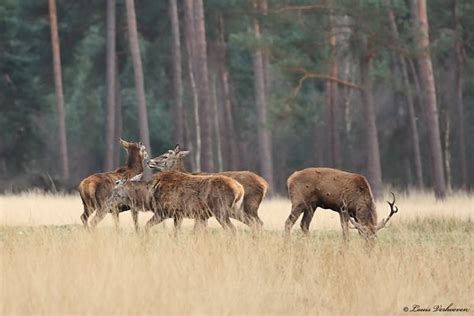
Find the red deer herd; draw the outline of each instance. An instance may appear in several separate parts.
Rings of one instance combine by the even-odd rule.
[[[121,145],[127,151],[127,161],[125,166],[112,171],[91,175],[80,182],[79,191],[84,207],[84,211],[81,217],[85,229],[89,229],[89,216],[95,212],[95,216],[90,220],[90,227],[94,228],[108,213],[112,214],[117,227],[120,212],[130,210],[135,228],[138,232],[138,215],[140,211],[149,211],[154,213],[145,226],[146,231],[163,220],[173,218],[176,233],[184,218],[195,219],[195,229],[206,227],[208,218],[213,216],[224,229],[234,232],[235,228],[230,218],[238,220],[255,230],[261,229],[263,223],[258,214],[258,209],[268,189],[268,184],[261,176],[249,171],[231,171],[215,173],[189,173],[184,167],[183,159],[188,155],[190,151],[181,151],[179,145],[157,157],[149,160],[147,151],[141,142],[137,143],[120,140]],[[344,239],[348,238],[348,227],[355,229],[367,240],[373,240],[377,233],[398,210],[393,193],[393,201],[388,203],[390,207],[390,215],[378,224],[375,203],[369,183],[364,176],[330,168],[308,168],[293,173],[287,180],[288,192],[292,205],[291,212],[285,223],[285,231],[288,235],[293,225],[302,213],[301,228],[306,235],[315,210],[319,207],[333,210],[339,214]],[[142,180],[145,163],[149,168],[157,171],[150,180]]]

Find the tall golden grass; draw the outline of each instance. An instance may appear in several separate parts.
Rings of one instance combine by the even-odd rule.
[[[262,204],[260,214],[265,223],[265,230],[255,235],[241,224],[236,236],[226,234],[213,220],[207,232],[193,234],[190,220],[175,239],[170,224],[159,225],[148,235],[133,232],[129,213],[121,213],[121,228],[117,233],[109,217],[92,233],[84,232],[78,219],[83,207],[77,195],[48,195],[29,193],[21,195],[0,195],[0,314],[64,314],[68,313],[91,314],[170,314],[259,315],[263,314],[340,315],[405,315],[404,308],[412,309],[414,305],[434,310],[436,305],[470,309],[460,314],[472,314],[474,310],[473,245],[473,229],[472,220],[474,197],[466,194],[456,195],[438,203],[428,192],[398,196],[399,213],[394,216],[387,229],[380,231],[377,246],[369,252],[357,234],[352,232],[349,243],[342,243],[338,214],[318,209],[313,220],[310,237],[303,237],[296,224],[290,239],[283,238],[282,227],[291,207],[287,199],[271,199]],[[380,219],[388,213],[388,205],[381,203],[377,207]],[[141,224],[152,215],[140,214]]]

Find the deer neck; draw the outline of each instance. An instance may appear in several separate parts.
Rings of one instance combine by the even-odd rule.
[[[141,158],[138,150],[135,150],[130,153],[129,154],[127,158],[127,167],[128,169],[133,171],[135,174],[139,174],[143,172],[144,168],[143,167],[143,162]]]
[[[188,172],[185,167],[182,159],[178,159],[174,167],[174,171],[180,171],[178,172],[188,173]]]

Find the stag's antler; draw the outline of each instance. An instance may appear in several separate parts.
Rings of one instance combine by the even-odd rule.
[[[353,226],[347,226],[351,229],[356,229],[361,230],[362,228],[362,226],[353,219],[348,213],[347,208],[347,204],[344,198],[342,201],[342,204],[341,211],[343,215],[347,216],[347,219],[348,217],[350,221]]]
[[[389,216],[385,219],[382,220],[377,227],[377,230],[379,230],[385,227],[386,224],[393,215],[398,212],[398,208],[395,204],[396,198],[395,200],[395,196],[393,192],[391,192],[391,193],[393,197],[393,201],[391,202],[387,201],[387,202],[389,205],[391,210]]]

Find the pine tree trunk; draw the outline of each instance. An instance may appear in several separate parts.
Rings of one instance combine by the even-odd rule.
[[[201,140],[202,144],[201,157],[201,166],[203,171],[208,172],[214,171],[214,163],[212,147],[212,124],[211,101],[210,87],[208,71],[207,52],[204,11],[203,0],[194,0],[194,18],[195,28],[196,50],[192,52],[195,55],[198,78],[198,88],[199,94],[201,129]]]
[[[412,146],[415,168],[416,177],[416,181],[417,185],[420,189],[424,187],[422,162],[419,136],[417,124],[417,118],[415,110],[414,101],[413,95],[411,89],[412,88],[409,82],[408,71],[405,58],[399,55],[402,72],[402,80],[403,80],[406,93],[408,109],[409,121]]]
[[[419,113],[420,121],[419,119],[420,124],[419,126],[421,135],[425,132],[426,127],[425,127],[427,120],[425,111],[423,110],[425,102],[425,98],[421,86],[420,79],[420,75],[416,65],[416,57],[414,58],[406,58],[406,61],[409,67],[410,72],[415,89],[414,97],[415,105],[418,105]]]
[[[215,87],[216,91],[217,101],[220,107],[218,105],[218,112],[219,132],[221,150],[222,170],[231,170],[231,156],[230,151],[229,130],[226,117],[226,114],[224,90],[222,82],[222,76],[221,63],[218,58],[216,61],[217,64],[215,76]]]
[[[466,152],[465,138],[464,117],[463,83],[464,58],[463,35],[462,24],[461,26],[458,9],[459,2],[458,0],[454,0],[453,5],[456,35],[455,47],[456,63],[455,69],[456,73],[455,78],[456,104],[456,127],[457,134],[456,136],[458,144],[458,155],[460,179],[460,185],[461,189],[467,189],[467,175]]]
[[[372,52],[367,48],[365,56],[362,56],[360,63],[360,73],[363,90],[362,92],[363,110],[366,127],[366,131],[367,147],[366,145],[367,155],[368,179],[375,198],[380,198],[382,195],[382,176],[378,136],[376,124],[376,116],[372,91],[372,81],[370,73],[372,64]],[[366,42],[364,46],[368,47]]]
[[[418,71],[417,71],[414,60],[411,58],[407,58],[406,60],[410,69],[410,70],[415,88],[416,96],[419,105],[421,108],[424,101],[424,100],[420,82],[419,75]]]
[[[177,5],[177,0],[169,0],[169,10],[171,25],[171,30],[172,40],[171,51],[173,67],[173,78],[174,88],[175,108],[174,110],[176,123],[175,128],[175,140],[180,144],[184,144],[184,121],[183,98],[182,76],[181,57],[181,49],[180,36],[179,21]]]
[[[191,122],[192,120],[192,114],[190,117],[190,111],[185,110],[183,114],[185,114],[183,118],[185,123],[184,125],[186,140],[185,138],[186,144],[187,151],[188,150],[192,152],[190,153],[194,153],[196,152],[194,149],[193,138],[191,134],[192,126]],[[200,170],[197,165],[196,162],[196,155],[191,155],[191,160],[190,158],[189,162],[191,166],[191,170],[195,170],[196,171]]]
[[[115,108],[116,112],[115,117],[115,127],[114,131],[115,133],[113,145],[114,145],[114,167],[120,166],[120,157],[121,147],[119,144],[119,140],[122,136],[122,126],[123,122],[122,115],[122,105],[121,92],[119,72],[118,61],[118,55],[115,58],[116,63],[115,80]]]
[[[188,52],[188,72],[189,78],[193,100],[194,120],[195,125],[196,145],[195,157],[196,165],[196,171],[199,172],[201,171],[201,153],[202,149],[201,132],[201,125],[200,114],[199,107],[200,109],[199,96],[194,75],[195,71],[193,65],[193,57],[190,57]],[[191,52],[191,45],[189,39],[187,39],[187,43],[188,51]]]
[[[187,56],[188,74],[191,90],[193,102],[193,114],[195,130],[196,148],[194,152],[194,156],[195,170],[199,172],[201,169],[201,131],[199,95],[195,79],[196,78],[197,70],[195,54],[196,49],[195,36],[194,8],[194,4],[193,0],[184,0],[185,24],[185,32]]]
[[[431,59],[429,49],[429,28],[426,4],[426,0],[418,0],[417,12],[418,18],[419,36],[418,41],[419,47],[422,51],[418,57],[418,61],[420,74],[421,84],[425,94],[424,102],[427,121],[427,125],[429,137],[429,141],[431,156],[432,168],[435,196],[439,199],[445,198],[446,194],[446,185],[443,167],[443,158],[441,146],[439,123],[435,84]]]
[[[66,179],[69,178],[69,167],[67,143],[66,131],[65,114],[64,99],[62,83],[61,58],[60,53],[60,45],[58,32],[57,19],[56,0],[49,0],[49,12],[51,32],[51,40],[53,56],[53,67],[55,87],[56,101],[58,124],[58,134],[61,166],[62,172],[62,177]]]
[[[144,81],[142,65],[139,46],[134,0],[126,0],[128,28],[129,42],[134,72],[134,76],[138,109],[138,115],[141,140],[149,152],[152,152],[150,145],[148,121],[145,93]],[[148,168],[144,169],[148,171]]]
[[[417,125],[416,120],[417,120],[414,105],[414,101],[411,86],[409,80],[408,71],[406,61],[404,57],[398,54],[399,66],[401,71],[402,79],[406,96],[408,110],[410,131],[413,155],[415,168],[416,180],[416,184],[418,188],[423,188],[423,181],[422,168],[421,153],[419,143],[419,137]],[[395,41],[399,41],[400,37],[399,36],[398,28],[396,24],[395,15],[391,9],[389,12],[389,18],[393,35]]]
[[[264,75],[265,89],[265,93],[266,101],[268,104],[268,102],[270,98],[270,57],[268,49],[265,47],[262,51]],[[268,1],[266,0],[256,0],[259,2],[257,2],[260,8],[261,14],[262,12],[264,16],[267,16],[268,12]],[[260,33],[262,34],[264,31],[262,26],[260,23]]]
[[[333,119],[332,115],[333,115],[332,107],[331,92],[330,94],[331,89],[331,85],[330,80],[327,80],[324,85],[324,117],[323,124],[321,124],[325,127],[321,130],[324,132],[324,136],[323,140],[324,142],[322,154],[327,167],[335,167],[331,148],[332,142],[332,129],[334,125]]]
[[[353,116],[353,102],[352,100],[355,89],[348,87],[342,87],[342,102],[340,103],[342,107],[341,109],[343,120],[344,131],[345,135],[350,135],[352,130]],[[356,66],[351,55],[346,55],[343,59],[342,63],[343,67],[342,75],[344,81],[349,82],[354,79],[354,74]]]
[[[272,145],[271,140],[271,136],[268,127],[267,111],[266,88],[262,50],[260,48],[256,48],[253,53],[254,83],[255,94],[257,110],[258,126],[259,159],[262,175],[268,182],[270,189],[274,189],[273,174]],[[258,41],[261,37],[261,28],[257,17],[253,17],[253,28],[254,34]],[[254,8],[257,9],[258,7],[256,2],[254,2]]]
[[[327,160],[327,156],[321,148],[325,148],[327,144],[325,137],[325,125],[324,120],[318,117],[315,121],[311,132],[313,136],[314,141],[312,145],[312,150],[314,154],[313,158],[317,166],[327,166],[330,164]]]
[[[227,68],[226,59],[225,36],[223,16],[219,16],[219,25],[218,29],[219,33],[219,47],[221,51],[220,54],[220,76],[222,84],[222,95],[224,107],[225,136],[226,141],[225,143],[228,149],[226,153],[229,158],[230,170],[238,170],[239,153],[238,146],[236,139],[236,134],[232,110],[232,100],[230,90],[229,77],[229,73]]]
[[[106,148],[104,166],[104,170],[112,170],[114,167],[114,151],[115,147],[114,144],[119,140],[115,139],[116,113],[116,90],[115,86],[116,74],[115,75],[116,67],[116,26],[115,17],[116,5],[115,0],[107,0],[106,11],[106,92],[107,101],[106,102],[107,106],[106,123]]]
[[[450,115],[447,109],[444,116],[444,153],[444,164],[446,179],[447,192],[450,193],[452,192],[452,182],[451,151],[451,120]]]
[[[217,81],[215,76],[213,76],[212,83],[212,106],[213,126],[217,157],[217,171],[222,173],[223,169],[222,148],[220,129],[219,115],[219,111],[217,94]]]
[[[240,155],[239,146],[237,139],[237,133],[234,120],[232,100],[230,91],[229,74],[225,64],[221,75],[222,79],[224,98],[224,103],[225,117],[226,127],[228,131],[228,138],[230,150],[229,149],[230,159],[230,170],[239,170]]]
[[[337,130],[337,83],[331,80],[327,80],[325,84],[325,122],[326,126],[325,131],[326,136],[325,138],[326,142],[325,151],[328,156],[326,159],[329,166],[336,168],[341,168],[341,161],[339,140],[339,136]],[[332,19],[330,16],[329,40],[329,44],[331,52],[331,58],[329,72],[329,76],[333,78],[338,78],[338,67],[336,45],[336,35],[334,34],[334,30],[332,26]]]

